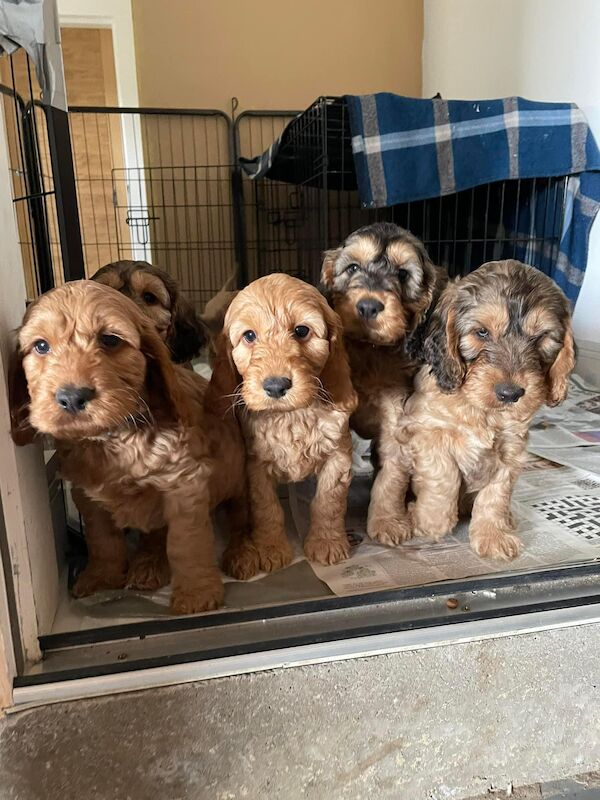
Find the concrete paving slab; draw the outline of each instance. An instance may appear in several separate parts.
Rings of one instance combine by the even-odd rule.
[[[8,717],[0,736],[0,798],[24,800],[136,800],[192,798],[221,800],[285,798],[289,800],[442,799],[471,797],[510,786],[526,786],[600,769],[600,626],[592,625],[528,635],[235,677],[100,699],[52,706]]]

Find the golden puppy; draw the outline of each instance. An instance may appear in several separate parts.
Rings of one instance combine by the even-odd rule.
[[[398,545],[412,534],[407,514],[398,506],[396,491],[401,481],[408,482],[408,476],[399,460],[395,439],[395,433],[402,417],[405,402],[411,391],[418,364],[406,351],[406,340],[416,333],[447,279],[444,271],[434,267],[422,243],[409,232],[392,223],[383,222],[367,226],[352,233],[339,248],[325,252],[321,278],[323,291],[342,320],[353,383],[358,396],[359,405],[351,420],[351,426],[361,437],[372,440],[378,468],[372,489],[367,528],[369,535],[384,544]]]
[[[144,261],[122,260],[107,265],[96,272],[91,279],[115,289],[131,299],[152,321],[161,339],[167,344],[173,361],[192,369],[190,360],[199,355],[208,338],[205,323],[198,318],[192,306],[182,295],[177,281],[166,272]],[[135,576],[131,576],[137,588],[152,588],[153,584],[168,583],[168,566],[163,535],[148,534],[140,540],[136,562]],[[89,517],[93,513],[90,500],[81,492],[73,490],[72,498],[82,517]],[[143,578],[142,571],[145,564],[147,575]],[[146,561],[142,561],[144,552],[147,556]]]
[[[215,374],[234,365],[236,374],[229,379],[238,385],[235,402],[242,408],[240,416],[246,439],[253,542],[243,541],[227,555],[228,571],[238,577],[249,577],[260,570],[271,571],[289,564],[292,552],[284,530],[284,515],[275,490],[278,482],[300,481],[313,474],[317,475],[316,495],[312,503],[310,529],[303,547],[308,558],[323,564],[335,563],[347,557],[349,549],[345,528],[345,516],[352,461],[349,418],[356,405],[339,319],[315,288],[295,278],[282,274],[272,274],[256,280],[235,297],[226,313],[223,343],[229,355],[215,366]]]
[[[196,314],[191,304],[183,297],[176,281],[166,272],[144,261],[121,260],[107,265],[96,272],[91,279],[118,290],[134,301],[138,307],[152,319],[160,336],[169,348],[174,363],[185,363],[197,356],[206,343],[207,337],[205,327]]]
[[[181,614],[216,608],[223,600],[223,587],[215,562],[210,511],[220,502],[231,501],[233,535],[241,535],[244,524],[244,447],[234,416],[211,415],[205,407],[206,381],[192,372],[172,364],[167,349],[147,316],[122,294],[95,281],[77,281],[48,292],[29,307],[19,333],[17,358],[11,374],[14,441],[25,443],[32,431],[50,435],[56,440],[63,476],[74,483],[76,500],[84,518],[90,561],[74,587],[75,596],[83,596],[104,588],[120,588],[127,584],[147,590],[169,582],[161,563],[161,541],[165,534],[172,581],[172,611]],[[122,528],[135,527],[150,537],[129,566]]]
[[[399,449],[403,448],[416,496],[411,512],[415,534],[439,539],[452,530],[458,521],[459,492],[465,493],[466,506],[472,504],[470,537],[473,548],[480,556],[510,560],[519,554],[520,546],[510,508],[513,486],[526,460],[528,429],[533,416],[544,403],[554,407],[565,399],[575,359],[569,304],[562,292],[552,280],[534,268],[512,260],[490,262],[446,288],[432,316],[422,346],[422,355],[428,364],[419,371],[415,392],[407,402],[403,430],[397,440]],[[403,497],[404,484],[397,487],[397,495]]]

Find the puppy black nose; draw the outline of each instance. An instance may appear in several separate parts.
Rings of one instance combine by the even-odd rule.
[[[77,387],[70,385],[59,388],[55,395],[56,401],[61,408],[70,413],[75,414],[84,410],[87,404],[95,396],[95,390],[88,387]]]
[[[502,403],[516,403],[525,393],[525,389],[512,383],[501,383],[494,386],[496,396]]]
[[[366,320],[374,319],[384,308],[384,304],[375,298],[366,298],[358,301],[356,305],[359,315]]]
[[[269,397],[276,399],[283,397],[292,385],[292,381],[285,377],[273,376],[265,379],[262,384],[265,392]]]

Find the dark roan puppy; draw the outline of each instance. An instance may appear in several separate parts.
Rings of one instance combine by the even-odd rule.
[[[404,404],[412,389],[413,379],[419,364],[409,353],[408,343],[418,339],[428,315],[447,280],[445,271],[434,266],[422,242],[408,231],[392,223],[379,222],[354,231],[338,248],[325,252],[321,277],[322,289],[342,321],[354,386],[358,395],[359,405],[351,420],[351,426],[363,438],[371,439],[379,467],[372,490],[367,529],[370,536],[385,544],[398,545],[411,534],[405,517],[399,516],[388,490],[389,482],[396,483],[397,456],[392,445],[394,433],[403,414]]]
[[[415,392],[407,402],[404,420],[396,446],[399,453],[405,452],[407,472],[411,473],[416,500],[410,509],[414,534],[439,539],[452,530],[458,521],[459,504],[464,511],[471,507],[470,540],[479,556],[502,559],[516,558],[521,547],[511,509],[511,497],[515,482],[526,461],[528,430],[533,417],[543,404],[555,406],[566,398],[571,373],[576,363],[569,302],[556,284],[539,270],[513,260],[490,262],[445,288],[432,316],[422,343],[422,354],[426,364],[415,379]],[[393,487],[402,507],[406,480]]]

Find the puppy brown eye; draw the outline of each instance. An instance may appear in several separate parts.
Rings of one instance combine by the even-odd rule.
[[[359,265],[355,263],[350,263],[346,268],[346,272],[350,274],[354,274],[355,273],[360,269]]]
[[[398,272],[398,278],[401,283],[405,282],[409,276],[409,274],[407,270],[403,269],[399,269]]]
[[[478,337],[482,339],[486,339],[489,338],[489,331],[484,328],[480,328],[475,331],[475,332]]]
[[[303,325],[299,325],[294,328],[294,333],[297,338],[302,339],[306,338],[310,332],[310,330],[307,326]]]
[[[104,347],[107,349],[114,349],[119,346],[122,342],[121,338],[115,335],[111,334],[101,334],[99,338],[102,345]]]
[[[250,344],[254,342],[256,339],[256,333],[252,330],[247,330],[247,331],[243,333],[243,338],[246,342]]]
[[[158,303],[158,298],[153,293],[149,292],[144,292],[142,296],[143,299],[146,304],[150,305],[154,305]]]
[[[45,355],[50,352],[51,349],[49,344],[46,340],[40,339],[35,342],[33,346],[34,351],[41,355]]]

